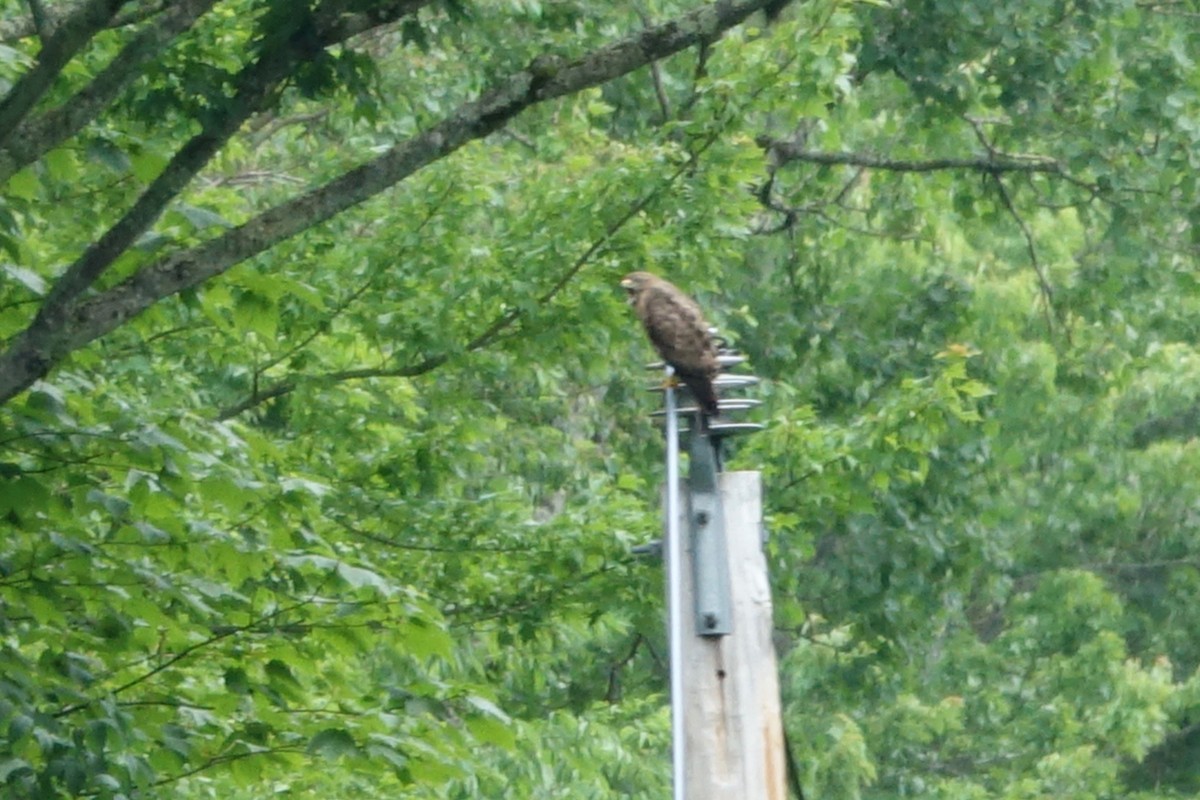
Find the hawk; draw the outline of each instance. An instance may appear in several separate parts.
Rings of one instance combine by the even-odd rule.
[[[687,387],[701,409],[700,421],[703,429],[707,427],[706,418],[718,415],[718,400],[714,383],[720,369],[716,345],[697,303],[671,283],[650,273],[639,271],[625,276],[620,285],[628,292],[629,300],[655,348],[666,363],[672,366],[676,375]]]

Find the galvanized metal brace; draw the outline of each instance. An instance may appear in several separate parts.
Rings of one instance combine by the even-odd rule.
[[[724,515],[717,481],[718,469],[718,441],[699,431],[700,425],[693,425],[690,436],[688,490],[690,544],[693,554],[693,568],[695,631],[699,636],[719,636],[732,633],[732,609],[730,593],[730,577],[725,536]]]

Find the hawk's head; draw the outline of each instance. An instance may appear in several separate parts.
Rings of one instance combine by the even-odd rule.
[[[633,303],[641,292],[661,279],[650,273],[642,271],[637,271],[627,275],[621,280],[620,285],[627,293],[629,302]]]

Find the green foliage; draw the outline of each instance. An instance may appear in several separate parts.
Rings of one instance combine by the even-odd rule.
[[[658,534],[661,445],[640,365],[650,354],[615,285],[624,271],[649,268],[692,290],[762,378],[764,432],[735,444],[731,465],[764,472],[786,724],[809,798],[1174,798],[1199,792],[1200,649],[1197,422],[1200,418],[1195,156],[1200,139],[1196,16],[1178,3],[812,0],[596,87],[529,108],[500,131],[436,160],[393,187],[157,304],[71,356],[0,410],[0,796],[18,798],[320,796],[658,798],[669,788],[661,570],[629,552]],[[187,268],[198,248],[456,114],[482,91],[545,56],[568,60],[696,8],[701,3],[439,3],[347,39],[322,43],[330,20],[375,19],[393,2],[221,2],[164,45],[86,125],[7,177],[0,200],[0,352],[18,340],[64,273],[164,173],[190,138],[237,110],[239,80],[273,57],[288,67],[246,121],[89,288],[85,301],[171,257]],[[72,104],[156,14],[100,30],[52,83],[33,116]],[[37,64],[38,37],[0,24],[0,83],[6,89]],[[27,4],[2,0],[3,19],[22,20]]]

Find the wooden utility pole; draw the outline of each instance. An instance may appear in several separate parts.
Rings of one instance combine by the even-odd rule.
[[[677,632],[682,641],[682,719],[684,730],[684,797],[688,800],[787,800],[786,775],[778,676],[772,637],[772,606],[764,554],[760,472],[721,473],[717,481],[723,513],[730,596],[729,635],[699,636],[690,610],[695,607],[693,548],[689,545],[682,551],[682,631]],[[686,532],[694,513],[692,502],[683,502],[679,527]],[[682,496],[691,499],[686,485],[681,486]]]
[[[664,555],[667,594],[672,728],[672,800],[787,800],[786,746],[783,737],[778,676],[772,637],[772,607],[763,542],[761,475],[756,472],[721,472],[722,444],[727,437],[761,430],[760,424],[730,421],[728,415],[758,406],[759,400],[731,398],[729,392],[753,385],[758,378],[725,372],[713,381],[721,391],[720,414],[706,419],[698,404],[679,406],[672,381],[664,383],[666,456]],[[722,345],[717,357],[722,371],[742,363],[745,358]],[[688,476],[681,480],[682,441],[686,437]],[[685,437],[680,435],[680,416],[690,417],[692,423]],[[651,369],[663,368],[670,380],[674,371],[670,365],[654,364]]]

